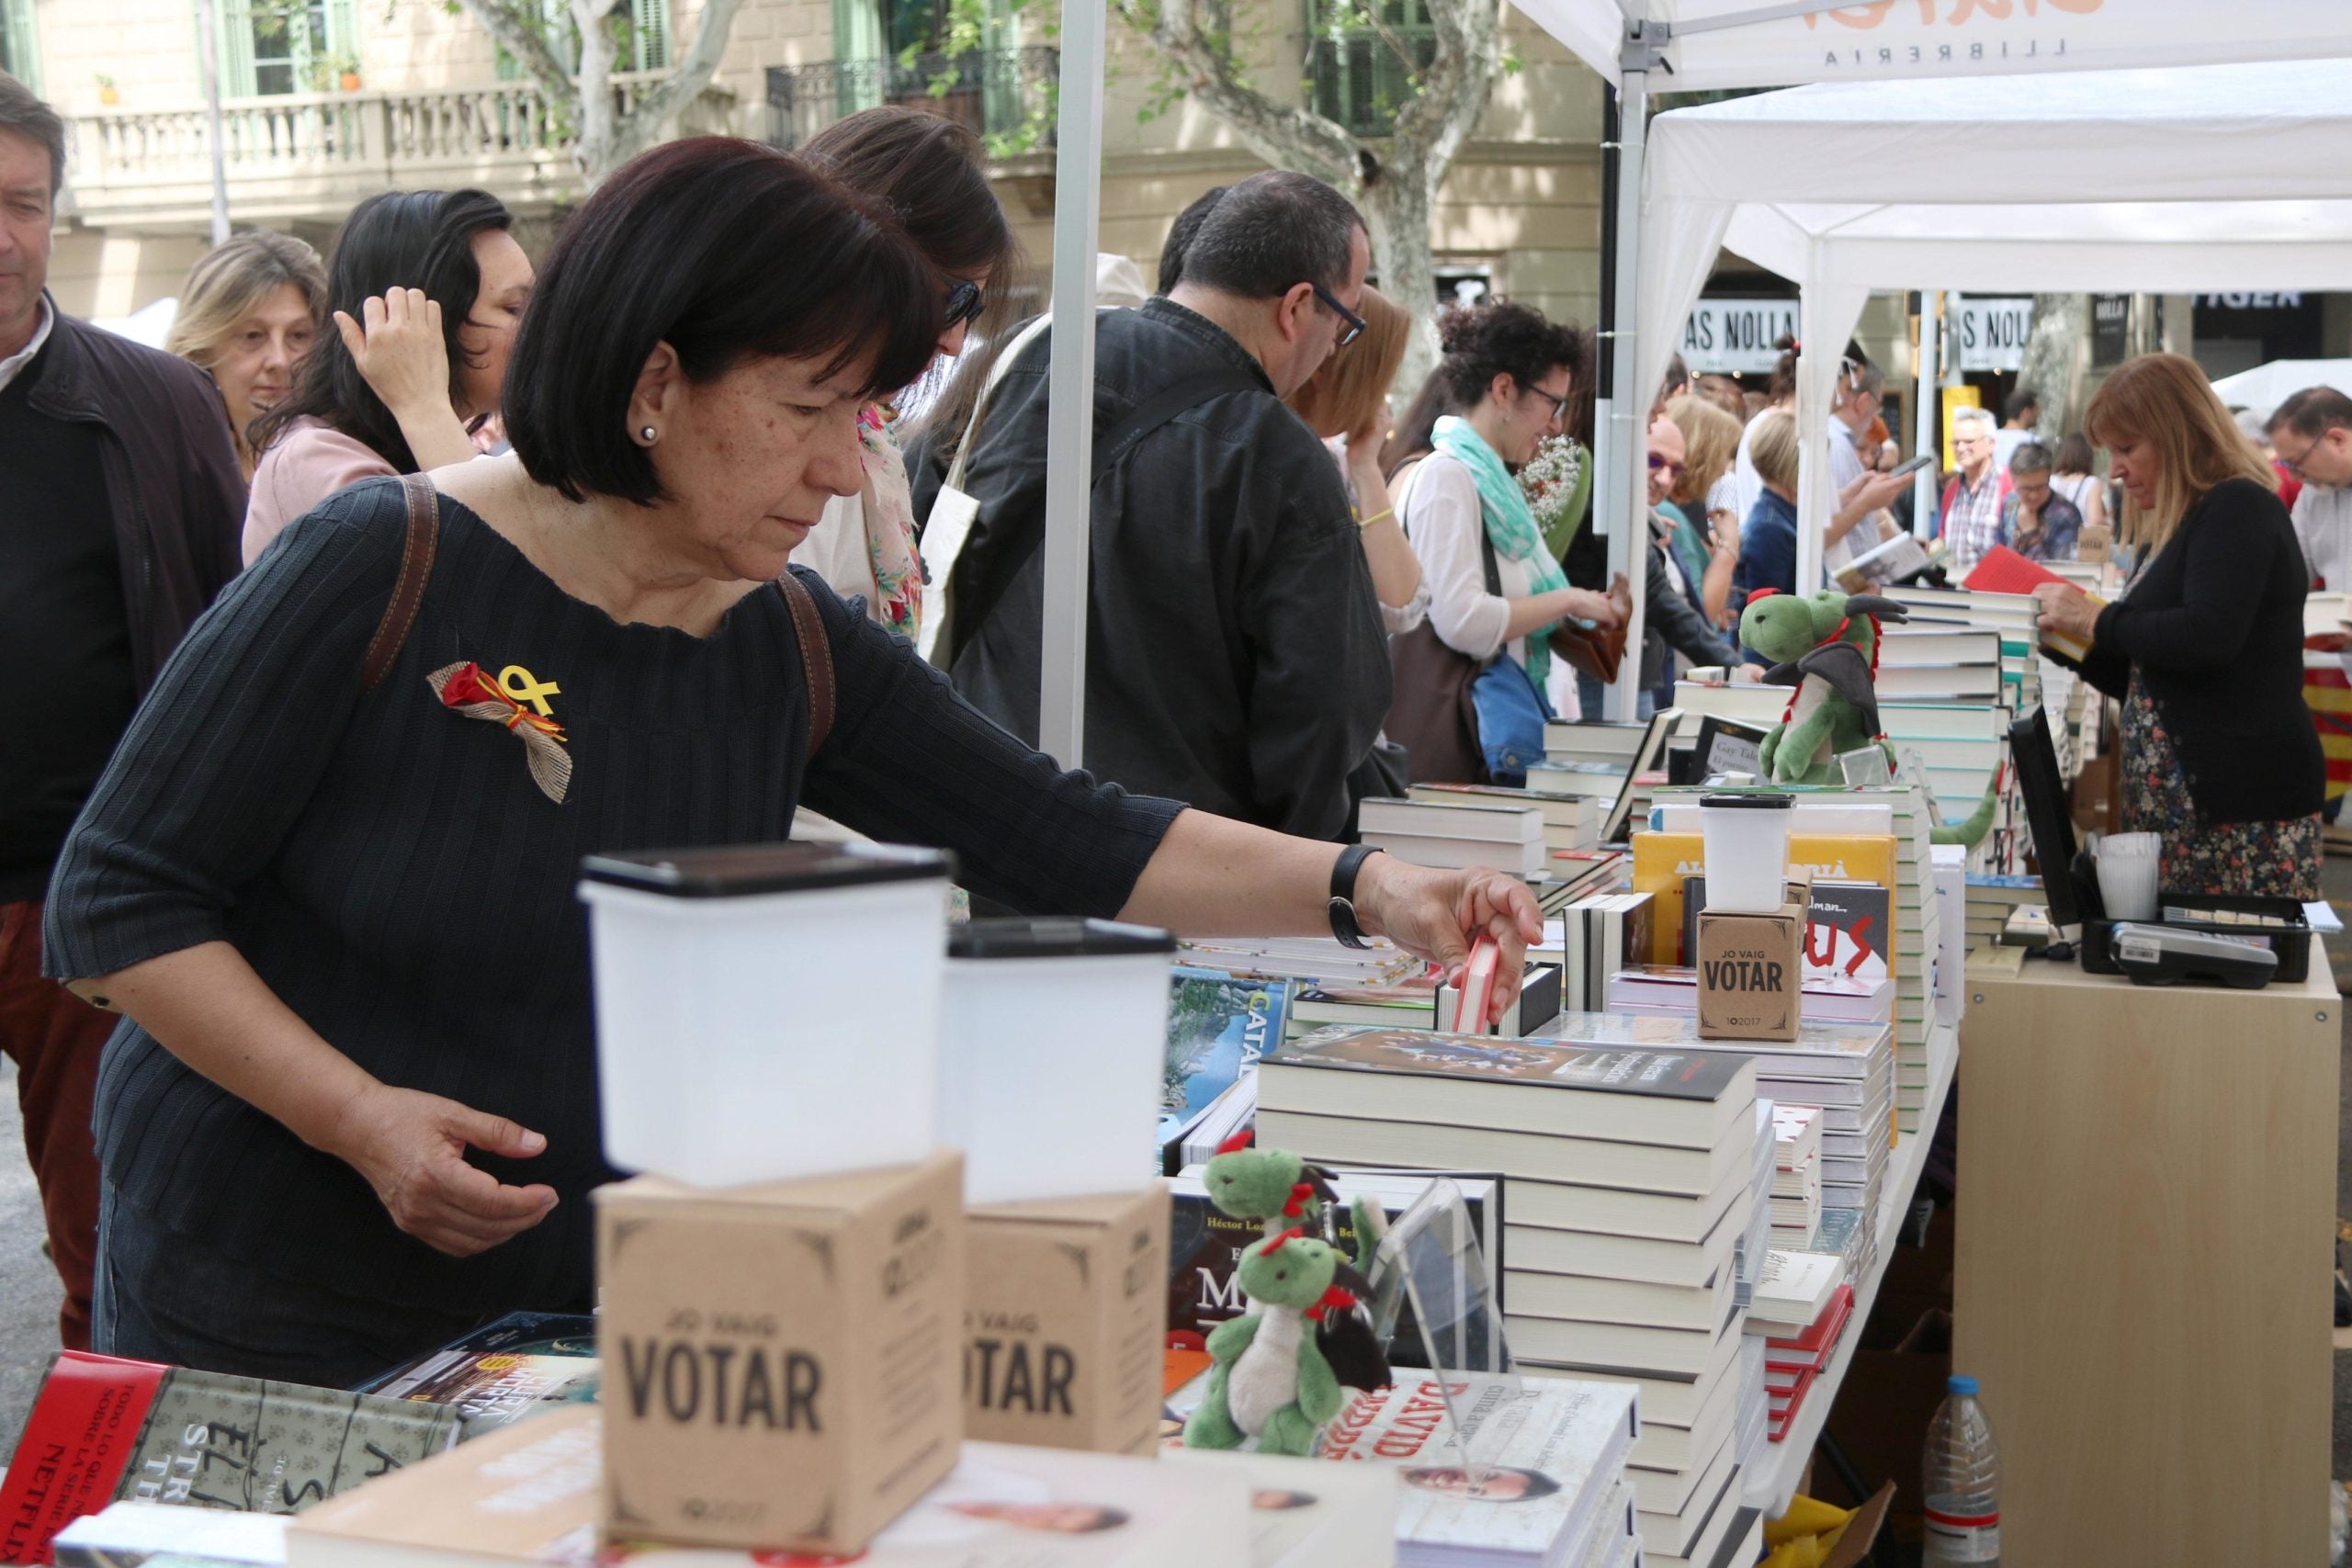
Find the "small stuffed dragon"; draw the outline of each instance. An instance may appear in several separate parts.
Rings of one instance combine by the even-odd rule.
[[[1254,1242],[1243,1251],[1235,1277],[1254,1310],[1219,1325],[1206,1338],[1212,1364],[1205,1398],[1187,1420],[1183,1442],[1193,1449],[1234,1449],[1254,1436],[1261,1452],[1305,1457],[1311,1452],[1319,1431],[1343,1406],[1342,1380],[1323,1349],[1324,1333],[1340,1323],[1355,1323],[1354,1303],[1370,1289],[1363,1276],[1341,1259],[1338,1248],[1295,1227]]]
[[[1350,1208],[1359,1243],[1352,1267],[1333,1236],[1309,1237],[1305,1227],[1316,1224],[1328,1231],[1338,1196],[1329,1173],[1285,1151],[1255,1149],[1247,1132],[1223,1143],[1204,1171],[1211,1202],[1231,1218],[1261,1224],[1265,1234],[1241,1254],[1235,1279],[1253,1310],[1212,1330],[1206,1342],[1213,1366],[1204,1402],[1186,1423],[1185,1444],[1194,1448],[1228,1449],[1256,1436],[1261,1451],[1305,1455],[1323,1425],[1339,1412],[1342,1387],[1378,1389],[1391,1382],[1385,1353],[1356,1305],[1371,1292],[1365,1277],[1386,1228],[1386,1213],[1377,1202],[1361,1199]]]
[[[1816,784],[1837,782],[1838,756],[1874,744],[1883,750],[1891,771],[1898,764],[1894,747],[1883,737],[1874,687],[1882,621],[1905,622],[1908,608],[1884,597],[1829,590],[1804,599],[1769,592],[1751,598],[1742,614],[1739,631],[1744,645],[1775,661],[1763,681],[1795,688],[1781,722],[1769,731],[1758,752],[1765,782],[1779,784]],[[1933,826],[1931,841],[1973,846],[1989,831],[1998,795],[1990,785],[1974,811],[1962,824]]]

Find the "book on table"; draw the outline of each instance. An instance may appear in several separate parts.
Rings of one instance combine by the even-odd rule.
[[[1695,1017],[1674,1014],[1585,1013],[1566,1015],[1537,1042],[1590,1048],[1675,1053],[1685,1051],[1734,1055],[1753,1058],[1759,1077],[1849,1079],[1867,1077],[1886,1053],[1890,1037],[1885,1026],[1802,1022],[1795,1041],[1702,1040]]]
[[[1749,1311],[1747,1331],[1765,1337],[1804,1333],[1828,1309],[1833,1294],[1846,1283],[1843,1259],[1835,1254],[1774,1250],[1766,1256],[1763,1274]]]
[[[1396,1469],[1382,1464],[1363,1464],[1330,1470],[1313,1460],[1249,1452],[1193,1450],[1177,1446],[1162,1452],[1162,1463],[1237,1472],[1250,1488],[1249,1568],[1319,1568],[1390,1561],[1395,1553],[1401,1485]]]
[[[1894,987],[1890,979],[1809,968],[1801,987],[1801,1017],[1820,1023],[1884,1024],[1892,1021]],[[1610,976],[1603,1007],[1585,1010],[1617,1012],[1652,1012],[1697,1016],[1698,970],[1687,965],[1642,964]]]
[[[1637,1430],[1634,1393],[1622,1387],[1560,1380],[1496,1380],[1464,1375],[1443,1380],[1464,1427],[1458,1434],[1445,1417],[1446,1401],[1432,1380],[1403,1377],[1391,1388],[1356,1395],[1325,1433],[1322,1461],[1400,1465],[1396,1560],[1401,1568],[1426,1568],[1467,1562],[1554,1564],[1600,1523]],[[1470,1471],[1486,1469],[1485,1481],[1474,1486]]]
[[[1753,1207],[1752,1194],[1741,1186],[1702,1238],[1686,1241],[1613,1232],[1555,1228],[1520,1223],[1521,1210],[1513,1206],[1504,1235],[1505,1254],[1512,1269],[1653,1282],[1684,1287],[1702,1285],[1731,1261],[1735,1240],[1747,1228]],[[1522,1181],[1510,1184],[1515,1197],[1527,1198],[1533,1184]]]
[[[463,1420],[467,1438],[560,1404],[594,1402],[601,1386],[594,1317],[584,1315],[519,1311],[506,1314],[363,1385],[362,1393],[455,1407]]]
[[[1423,783],[1409,785],[1408,799],[1432,804],[1464,803],[1517,806],[1536,810],[1544,824],[1544,839],[1552,850],[1589,849],[1597,843],[1602,808],[1594,795],[1570,792],[1473,784]]]
[[[154,1503],[121,1500],[69,1523],[51,1541],[55,1568],[281,1568],[285,1562],[285,1532],[288,1516],[186,1508]],[[9,1561],[29,1560],[10,1554]]]
[[[180,1506],[287,1515],[448,1449],[460,1434],[461,1416],[448,1406],[165,1366],[76,1351],[60,1351],[51,1359],[0,1489],[0,1551],[9,1561],[40,1561],[57,1529],[119,1499]]]
[[[1295,982],[1182,964],[1171,969],[1160,1107],[1155,1140],[1159,1155],[1154,1172],[1163,1174],[1181,1168],[1181,1150],[1188,1129],[1236,1084],[1246,1069],[1283,1038],[1286,1010]]]

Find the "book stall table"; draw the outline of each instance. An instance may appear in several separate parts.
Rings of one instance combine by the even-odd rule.
[[[2340,1001],[2324,964],[2304,982],[2254,990],[2139,987],[2052,962],[2007,963],[1980,951],[1969,966],[1957,1217],[1954,1369],[1978,1379],[2002,1458],[2002,1561],[2010,1568],[2157,1568],[2168,1564],[2324,1562],[2332,1374],[2330,1247],[2336,1176]]]
[[[1769,1446],[1764,1461],[1745,1478],[1745,1503],[1774,1518],[1787,1510],[1854,1358],[1894,1249],[1901,1223],[1911,1204],[1924,1165],[1931,1134],[1954,1081],[1958,1041],[1951,1026],[1939,1024],[1930,1035],[1928,1086],[1917,1133],[1905,1133],[1892,1154],[1879,1214],[1876,1256],[1868,1273],[1854,1281],[1853,1314],[1829,1361],[1817,1377],[1781,1441]]]

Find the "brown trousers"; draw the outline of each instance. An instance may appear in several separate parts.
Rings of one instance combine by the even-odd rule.
[[[118,1021],[114,1015],[91,1007],[40,974],[40,902],[0,903],[0,1051],[15,1061],[26,1151],[42,1199],[52,1258],[64,1289],[59,1331],[62,1348],[88,1349],[99,1178],[92,1129],[93,1101],[101,1052]]]

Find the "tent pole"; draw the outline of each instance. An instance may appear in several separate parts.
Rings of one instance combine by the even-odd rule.
[[[1610,459],[1598,473],[1611,488],[1595,494],[1596,507],[1609,508],[1610,570],[1625,575],[1631,589],[1633,607],[1619,678],[1604,700],[1605,717],[1615,722],[1634,721],[1638,713],[1648,557],[1646,419],[1654,389],[1640,388],[1639,293],[1641,203],[1651,65],[1657,64],[1663,43],[1653,23],[1630,19],[1619,91],[1613,304],[1615,335],[1611,343]]]
[[[1617,204],[1621,119],[1617,84],[1609,84],[1604,97],[1601,155],[1600,294],[1595,338],[1593,430],[1591,458],[1594,473],[1587,525],[1605,538],[1618,532],[1611,525],[1608,498],[1615,493],[1616,463],[1614,419],[1615,334],[1617,321]],[[1614,554],[1610,557],[1611,570],[1616,570]]]
[[[1919,344],[1916,359],[1915,454],[1935,451],[1941,352],[1942,291],[1923,291],[1920,296]],[[1922,469],[1914,479],[1913,533],[1920,539],[1931,537],[1934,530],[1933,509],[1936,494],[1935,470]]]
[[[1053,284],[1041,652],[1039,746],[1067,769],[1082,766],[1091,529],[1091,487],[1095,343],[1096,255],[1099,237],[1106,0],[1064,0],[1061,9],[1061,82],[1057,127]]]

